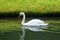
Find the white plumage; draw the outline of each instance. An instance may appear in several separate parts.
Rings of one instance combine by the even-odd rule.
[[[28,22],[23,24],[23,25],[32,26],[39,26],[43,25],[47,25],[49,24],[44,22],[44,21],[37,19],[33,19],[29,21]]]

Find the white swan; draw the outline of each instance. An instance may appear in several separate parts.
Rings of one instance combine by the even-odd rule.
[[[22,23],[21,23],[25,28],[30,30],[33,31],[43,31],[39,28],[47,28],[48,23],[46,23],[43,21],[39,19],[33,19],[26,23],[25,22],[25,16],[24,12],[20,12],[19,14],[21,15],[19,16],[23,15]]]

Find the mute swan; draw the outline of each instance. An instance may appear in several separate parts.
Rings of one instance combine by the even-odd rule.
[[[24,12],[20,12],[19,15],[21,16],[22,15],[23,16],[22,23],[21,23],[24,27],[24,28],[28,29],[32,31],[44,31],[40,29],[43,28],[47,28],[48,23],[46,23],[43,21],[39,19],[33,19],[26,23],[25,22],[25,16]]]

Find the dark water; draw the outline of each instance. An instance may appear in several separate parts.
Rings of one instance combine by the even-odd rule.
[[[26,30],[26,35],[24,39],[27,40],[60,40],[60,33],[56,33],[44,32],[33,32],[29,30],[27,32]],[[22,31],[10,31],[12,32],[8,32],[0,33],[0,40],[19,40],[21,35],[22,35]]]

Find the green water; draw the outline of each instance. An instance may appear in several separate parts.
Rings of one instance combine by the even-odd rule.
[[[24,35],[26,35],[24,39],[27,40],[60,40],[60,19],[44,19],[44,18],[42,19],[46,22],[50,24],[49,25],[47,29],[46,30],[44,29],[46,31],[40,32],[33,32],[29,30],[25,30],[26,32],[26,34]],[[23,27],[19,25],[22,25],[20,23],[22,22],[18,19],[0,19],[0,40],[19,40],[21,35],[22,35],[22,32],[20,28]],[[29,19],[30,20],[25,20],[27,21],[31,20]]]
[[[43,32],[36,32],[26,31],[26,35],[24,39],[27,40],[60,40],[60,33],[55,33]],[[20,39],[20,35],[22,35],[22,32],[21,34],[19,30],[19,32],[15,31],[11,31],[11,32],[0,33],[0,40],[19,40]]]

